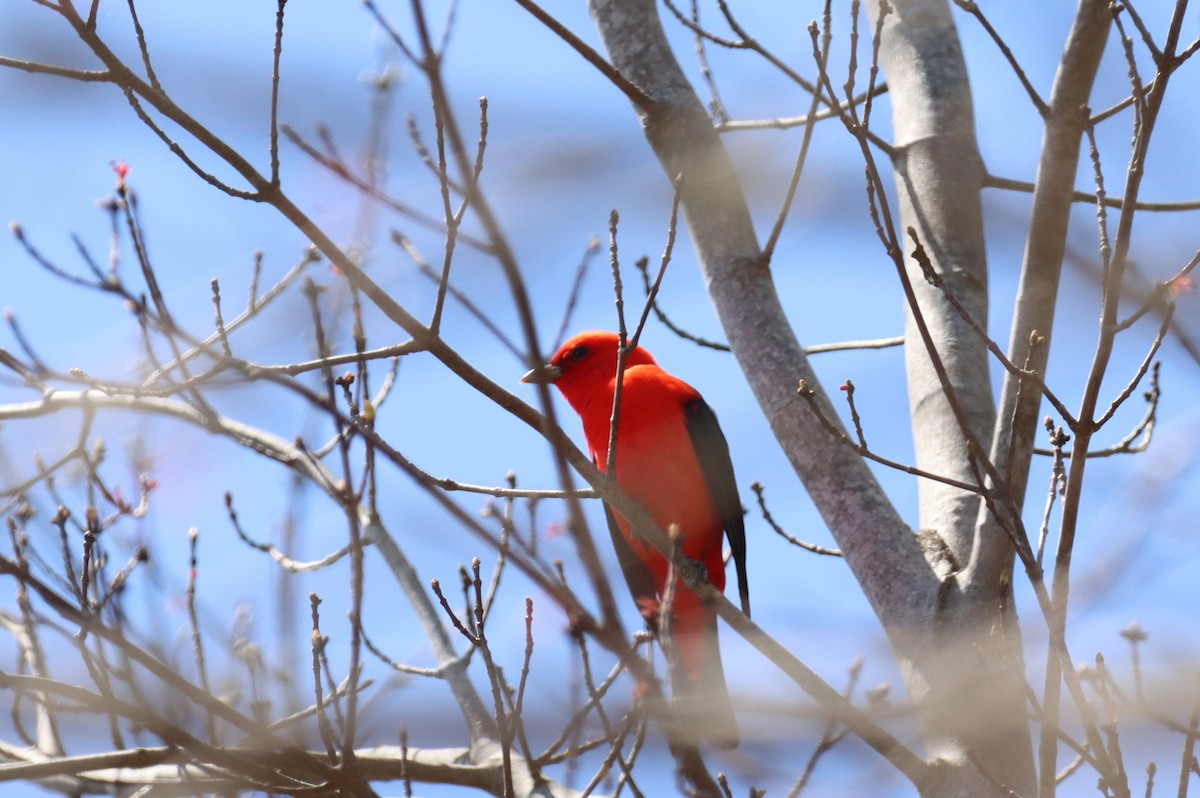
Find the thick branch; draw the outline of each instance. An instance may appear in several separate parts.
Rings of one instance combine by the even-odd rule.
[[[972,100],[963,57],[948,5],[940,0],[897,2],[883,20],[879,50],[880,64],[888,80],[892,102],[896,153],[893,161],[902,229],[915,228],[932,266],[973,320],[987,329],[987,270],[980,192],[984,171],[976,146]],[[986,348],[939,289],[925,282],[918,263],[908,261],[908,270],[921,314],[937,346],[938,355],[970,431],[980,440],[989,439],[994,415]],[[917,466],[963,482],[973,482],[965,436],[930,357],[917,332],[914,312],[910,307],[905,338],[909,398]],[[924,481],[920,483],[920,527],[936,530],[959,563],[967,561],[974,521],[980,505],[978,497],[945,485]]]
[[[172,746],[134,749],[62,758],[49,758],[35,751],[4,751],[9,756],[20,756],[23,760],[0,765],[0,781],[36,781],[51,789],[84,793],[97,793],[150,786],[160,788],[155,794],[196,794],[204,792],[236,792],[245,788],[245,782],[234,775],[224,775],[206,763],[189,762],[187,755]],[[452,785],[472,788],[499,795],[499,764],[472,764],[464,748],[429,749],[393,746],[379,746],[355,750],[356,770],[367,781],[391,781],[406,779],[418,783]],[[263,764],[284,774],[294,767],[296,751],[248,749],[243,751]],[[554,782],[542,781],[537,786],[529,785],[517,795],[529,798],[575,798],[581,794]],[[324,758],[324,752],[309,752],[313,759]]]
[[[1010,361],[1044,376],[1063,261],[1083,131],[1088,119],[1087,104],[1112,22],[1109,4],[1103,0],[1081,0],[1052,89],[1045,124],[1028,234],[1008,351]],[[1019,507],[1024,501],[1035,435],[1039,429],[1040,392],[1029,388],[1021,392],[1021,380],[1012,373],[1006,373],[991,451],[992,462],[1009,483],[1009,493]],[[977,541],[965,580],[967,584],[995,583],[1011,565],[1011,555],[1002,547],[984,545],[983,541],[1002,537],[992,518],[983,513],[977,526]],[[1034,332],[1045,340],[1031,348]]]

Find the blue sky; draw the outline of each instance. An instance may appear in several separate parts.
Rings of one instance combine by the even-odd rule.
[[[488,97],[490,132],[484,186],[521,261],[547,341],[557,329],[571,275],[592,236],[604,238],[610,209],[620,210],[623,262],[662,252],[670,193],[624,98],[515,4],[464,0],[458,12],[446,66],[457,112],[469,122],[480,96]],[[198,180],[143,127],[115,89],[0,70],[0,219],[18,220],[34,245],[63,268],[83,273],[70,236],[74,232],[102,259],[108,250],[107,221],[93,203],[113,191],[112,161],[127,161],[161,282],[177,316],[197,334],[212,331],[209,280],[218,277],[231,308],[242,302],[255,249],[263,251],[264,285],[295,263],[307,242],[269,209],[223,196]],[[1171,340],[1162,349],[1164,395],[1157,438],[1150,454],[1098,461],[1090,468],[1072,608],[1072,642],[1081,659],[1100,649],[1125,662],[1118,630],[1136,619],[1152,634],[1143,655],[1170,682],[1193,669],[1200,650],[1192,630],[1200,552],[1196,530],[1200,368]],[[140,436],[153,447],[152,474],[161,484],[148,519],[121,527],[115,549],[146,541],[155,554],[152,576],[134,588],[131,604],[161,616],[162,643],[184,651],[187,529],[200,528],[202,594],[213,634],[227,637],[240,608],[258,607],[252,629],[265,646],[277,638],[270,562],[238,544],[223,513],[222,495],[232,489],[246,527],[259,539],[272,539],[298,500],[303,526],[297,557],[314,557],[342,544],[343,526],[315,493],[297,500],[283,471],[168,421],[117,416],[98,423],[113,453],[111,479],[133,489],[128,447]],[[902,311],[894,277],[867,219],[860,167],[849,137],[829,122],[818,130],[799,196],[774,265],[780,291],[803,343],[899,335]],[[416,205],[436,208],[436,189],[403,130],[410,113],[431,141],[427,90],[358,4],[294,1],[288,5],[280,118],[309,139],[324,122],[345,153],[360,151],[368,116],[368,77],[396,64],[402,77],[389,127],[388,189]],[[185,107],[266,168],[273,3],[158,3],[140,10],[159,75]],[[775,538],[753,510],[748,519],[755,618],[836,685],[854,656],[866,656],[865,685],[897,680],[882,634],[841,562],[797,553]],[[469,392],[429,357],[408,358],[381,420],[422,469],[467,482],[498,484],[512,467],[526,486],[552,484],[546,444]],[[137,327],[119,303],[62,283],[36,268],[11,238],[0,241],[1,296],[47,363],[119,378],[137,373]],[[753,481],[766,485],[773,514],[796,535],[829,546],[832,539],[787,467],[730,356],[692,348],[652,321],[643,341],[667,368],[697,386],[716,410],[730,442],[745,504]],[[392,226],[410,235],[437,262],[437,240],[361,200],[287,143],[282,150],[284,187],[336,240],[361,246],[374,277],[418,315],[432,308],[430,286],[386,239]],[[981,152],[993,175],[1033,180],[1041,123],[1002,58],[972,19],[958,19],[973,81]],[[872,445],[900,460],[911,458],[901,353],[888,351],[821,356],[816,367],[828,388],[852,377]],[[459,562],[491,557],[398,473],[381,472],[385,514],[424,576],[454,582]],[[1067,271],[1050,377],[1070,407],[1076,403],[1095,339],[1098,291],[1082,270]],[[1181,85],[1163,114],[1143,193],[1148,200],[1190,200],[1200,182],[1189,129],[1195,86]],[[709,52],[727,104],[736,119],[800,114],[805,97],[750,55]],[[993,295],[991,330],[1005,342],[1029,198],[987,191],[985,201]],[[727,138],[762,230],[768,229],[800,139],[794,131],[738,134]],[[29,2],[0,3],[0,55],[92,68],[56,15]],[[1068,3],[1044,10],[988,9],[1038,89],[1046,95],[1070,20]],[[239,352],[264,363],[308,358],[312,339],[298,291],[233,341]],[[746,646],[726,633],[726,660],[749,720],[775,706],[804,707],[808,701]],[[1151,279],[1171,275],[1196,249],[1191,215],[1139,216],[1134,258]],[[285,398],[234,389],[214,398],[221,411],[285,435],[323,442],[328,426]],[[1,484],[32,471],[34,449],[49,457],[73,443],[78,421],[71,417],[0,427]],[[692,255],[682,237],[663,289],[671,317],[695,333],[721,337]],[[418,631],[405,625],[386,572],[373,564],[367,580],[378,592],[366,609],[367,631],[399,658],[430,665]],[[820,12],[812,3],[784,13],[755,3],[742,14],[745,26],[805,71],[811,71],[806,23]],[[545,599],[536,605],[537,668],[552,685],[534,707],[550,714],[563,699],[571,655],[559,616]],[[534,393],[516,382],[525,368],[456,307],[447,318],[447,339],[530,402]],[[489,260],[464,249],[454,267],[457,283],[516,336],[501,274]],[[609,280],[601,257],[588,277],[572,328],[615,326]],[[346,573],[338,569],[298,580],[296,595],[321,591],[333,629],[343,616]],[[1112,193],[1119,185],[1129,134],[1127,114],[1098,133]],[[1144,354],[1152,333],[1147,325],[1123,339],[1108,387],[1114,394]],[[1113,51],[1103,64],[1095,108],[1126,95],[1125,63]],[[1071,246],[1095,262],[1095,209],[1080,205],[1072,223]],[[879,471],[900,510],[916,525],[915,486],[907,475]],[[123,8],[113,5],[100,24],[127,57],[136,55]],[[1036,609],[1020,594],[1034,674],[1042,641]],[[590,42],[596,39],[582,2],[552,9]],[[1039,460],[1031,482],[1028,518],[1036,524],[1049,471]],[[372,346],[403,340],[376,314],[367,313]],[[1181,297],[1177,318],[1186,331],[1199,332],[1196,295]],[[526,588],[511,574],[504,592],[517,629]],[[1136,397],[1114,422],[1114,440],[1143,412]],[[0,402],[30,401],[35,394],[5,380]],[[516,669],[523,641],[514,634],[500,653]],[[1147,20],[1165,20],[1165,3],[1143,3]],[[755,776],[774,788],[790,779],[783,771]],[[371,719],[384,734],[396,721],[382,710]],[[406,30],[404,3],[384,9]],[[691,58],[690,37],[676,35],[681,59]],[[881,766],[857,747],[845,759]],[[571,556],[563,540],[548,539],[555,556]],[[337,278],[320,264],[313,276],[332,285]],[[886,127],[886,101],[875,118]],[[6,329],[0,347],[16,346]]]

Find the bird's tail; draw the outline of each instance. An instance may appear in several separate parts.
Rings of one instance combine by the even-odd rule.
[[[739,732],[726,682],[717,635],[717,618],[712,612],[703,611],[676,616],[673,633],[675,648],[674,656],[670,655],[673,696],[672,727],[676,741],[695,744],[702,742],[724,749],[736,748],[739,742]]]

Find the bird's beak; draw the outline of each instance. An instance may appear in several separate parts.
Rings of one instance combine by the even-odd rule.
[[[536,367],[525,373],[521,379],[521,383],[531,383],[535,384],[544,383],[548,384],[553,383],[562,375],[562,370],[559,366],[549,363]]]

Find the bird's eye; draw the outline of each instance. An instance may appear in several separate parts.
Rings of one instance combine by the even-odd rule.
[[[570,358],[575,359],[581,359],[588,356],[590,353],[589,347],[581,345],[572,349],[569,355]]]

